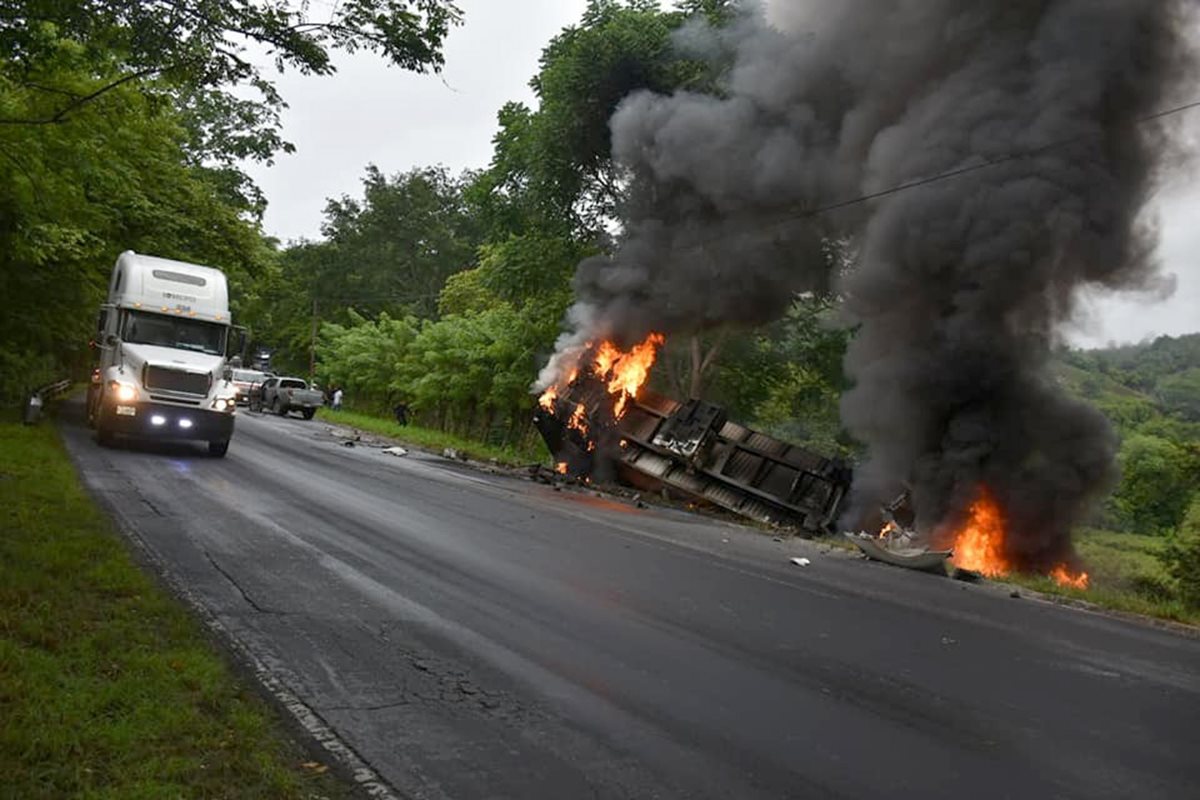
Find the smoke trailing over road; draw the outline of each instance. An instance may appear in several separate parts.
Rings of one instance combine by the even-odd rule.
[[[906,484],[912,487],[920,528],[933,533],[954,523],[985,484],[1007,513],[1010,557],[1023,568],[1044,569],[1070,556],[1069,529],[1114,479],[1114,437],[1099,412],[1064,395],[1047,368],[1058,325],[1071,316],[1080,286],[1171,290],[1155,259],[1156,229],[1143,210],[1174,154],[1165,122],[1138,122],[1177,101],[1182,79],[1196,63],[1184,31],[1193,6],[1185,0],[1011,0],[811,0],[778,4],[771,22],[752,12],[721,32],[689,27],[679,45],[728,64],[722,95],[637,93],[626,100],[611,121],[615,156],[632,176],[622,242],[614,256],[584,260],[575,276],[579,301],[569,314],[573,330],[559,342],[560,357],[596,335],[632,342],[653,328],[670,336],[723,325],[748,326],[778,318],[796,292],[837,286],[849,321],[859,327],[844,364],[854,386],[842,400],[843,423],[870,451],[857,473],[851,523]],[[810,213],[857,197],[991,162],[991,166],[824,213]],[[835,237],[852,242],[853,264],[845,274],[832,274],[824,242]],[[548,384],[563,361],[554,358],[541,377]]]

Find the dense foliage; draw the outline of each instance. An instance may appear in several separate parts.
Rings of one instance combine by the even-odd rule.
[[[454,4],[440,0],[347,0],[317,15],[306,2],[249,3],[232,0],[180,3],[169,0],[15,0],[0,7],[0,289],[11,302],[0,323],[0,402],[15,402],[24,390],[86,363],[88,334],[116,254],[127,249],[217,265],[229,272],[237,289],[244,289],[271,262],[272,254],[258,227],[263,198],[237,166],[242,159],[266,159],[287,146],[278,127],[282,98],[246,55],[248,45],[271,53],[277,65],[314,73],[333,72],[332,50],[372,49],[405,69],[437,69],[445,31],[459,19]]]

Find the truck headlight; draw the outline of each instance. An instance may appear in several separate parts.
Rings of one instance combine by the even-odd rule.
[[[219,397],[214,400],[212,406],[215,410],[228,412],[233,411],[236,407],[236,397]]]
[[[132,402],[138,400],[138,389],[132,384],[114,381],[110,383],[110,388],[116,401],[124,403]]]

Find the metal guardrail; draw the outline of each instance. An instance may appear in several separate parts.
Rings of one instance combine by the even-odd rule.
[[[64,393],[69,390],[72,385],[71,380],[64,380],[45,385],[33,391],[27,398],[23,408],[22,418],[23,424],[28,425],[36,424],[40,420],[46,401]]]

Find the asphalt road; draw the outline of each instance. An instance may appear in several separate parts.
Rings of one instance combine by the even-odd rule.
[[[96,446],[76,410],[63,434],[87,481],[166,572],[265,671],[263,676],[318,728],[322,722],[400,796],[427,798],[817,798],[828,797],[1195,798],[1200,784],[1200,639],[972,585],[894,569],[678,512],[649,510],[477,471],[431,456],[392,457],[367,447],[342,448],[319,422],[241,414],[227,458],[210,459],[200,445]],[[787,563],[794,554],[812,558],[808,568]]]

